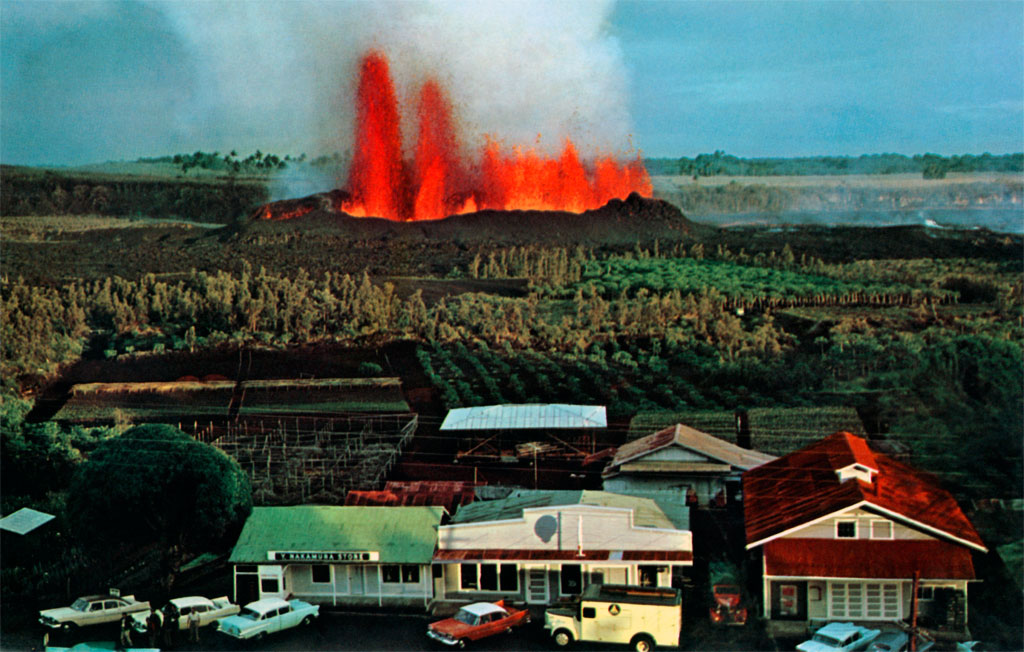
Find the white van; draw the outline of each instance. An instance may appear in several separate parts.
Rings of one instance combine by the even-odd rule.
[[[592,584],[585,589],[576,607],[558,607],[547,609],[544,628],[549,630],[557,646],[565,647],[576,641],[620,643],[629,644],[636,652],[650,652],[655,646],[678,647],[682,620],[682,590],[671,588]]]

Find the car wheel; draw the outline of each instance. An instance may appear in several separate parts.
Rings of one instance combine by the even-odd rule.
[[[631,645],[634,652],[651,652],[654,648],[654,644],[650,637],[644,636],[638,636],[634,638]]]
[[[571,633],[563,628],[554,632],[553,639],[556,645],[561,648],[567,648],[573,641],[573,637]]]
[[[260,632],[255,635],[254,640],[258,641],[262,641],[266,636],[266,632]]]
[[[305,626],[309,626],[313,623],[313,619],[312,616],[306,616],[302,621],[301,625]]]
[[[61,625],[62,632],[69,633],[74,631],[79,627],[74,623],[65,623]]]
[[[458,641],[458,647],[461,649],[465,649],[468,644],[468,639],[463,638]]]

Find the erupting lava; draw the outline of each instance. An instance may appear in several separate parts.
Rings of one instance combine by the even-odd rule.
[[[372,51],[362,59],[357,95],[358,100],[355,149],[345,190],[348,196],[336,208],[357,217],[373,216],[396,220],[431,220],[484,209],[509,210],[552,210],[578,212],[601,207],[612,198],[624,198],[634,191],[649,198],[652,184],[640,159],[621,164],[611,157],[602,157],[585,167],[574,145],[568,138],[558,159],[547,157],[532,149],[504,151],[499,143],[488,139],[475,166],[466,163],[454,128],[451,105],[438,81],[429,78],[420,89],[417,110],[417,139],[411,163],[403,158],[400,114],[386,56]]]

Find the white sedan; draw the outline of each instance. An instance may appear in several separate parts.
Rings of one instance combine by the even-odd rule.
[[[135,600],[134,595],[123,596],[112,594],[79,597],[71,606],[39,611],[39,622],[45,626],[54,629],[63,629],[67,631],[77,627],[116,622],[126,613],[144,612],[148,613],[150,606],[149,602]]]
[[[260,639],[269,634],[299,625],[310,625],[319,614],[319,606],[295,599],[287,601],[279,598],[265,598],[248,604],[236,615],[218,620],[218,631],[239,639]]]
[[[169,603],[177,609],[179,615],[178,622],[178,630],[188,630],[188,617],[194,611],[199,614],[201,627],[211,624],[219,619],[239,613],[240,609],[238,605],[233,604],[226,596],[210,599],[200,596],[190,596],[171,599]],[[142,633],[147,632],[147,620],[150,612],[139,612],[132,615],[132,625],[135,630]],[[162,609],[158,613],[162,624],[166,612]]]
[[[829,623],[817,631],[810,640],[800,644],[795,648],[800,652],[851,652],[864,649],[879,636],[880,630],[869,629],[849,623]]]

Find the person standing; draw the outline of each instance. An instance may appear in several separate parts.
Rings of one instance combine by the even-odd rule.
[[[199,643],[199,632],[201,621],[198,611],[194,609],[189,613],[187,621],[190,637],[190,641],[193,643]]]
[[[121,618],[120,624],[120,628],[119,648],[117,649],[126,650],[132,646],[131,635],[131,623],[128,614],[124,613]]]
[[[162,623],[162,617],[155,607],[151,607],[151,611],[146,620],[146,626],[150,648],[157,648],[159,635]]]

